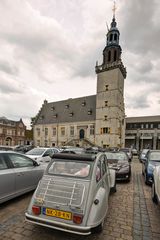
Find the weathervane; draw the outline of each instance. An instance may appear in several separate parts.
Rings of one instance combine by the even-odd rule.
[[[116,6],[116,2],[114,0],[114,5],[112,11],[113,9],[113,18],[115,18],[115,12],[117,8]]]

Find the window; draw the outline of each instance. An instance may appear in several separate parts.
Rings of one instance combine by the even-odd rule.
[[[90,135],[94,135],[95,130],[94,125],[91,125],[90,128]]]
[[[107,119],[107,115],[105,115],[104,118],[105,122]]]
[[[65,127],[61,127],[61,136],[65,136]]]
[[[111,42],[113,38],[113,34],[111,34],[110,36],[110,40]]]
[[[13,164],[14,167],[16,168],[29,167],[33,166],[33,161],[30,159],[24,156],[16,154],[8,154],[8,156]]]
[[[90,108],[88,111],[88,115],[92,115],[92,110]]]
[[[48,128],[45,128],[45,136],[49,135],[48,134]]]
[[[86,102],[84,100],[82,103],[82,106],[85,106],[86,104]]]
[[[6,163],[2,156],[0,156],[0,170],[3,170],[8,168]]]
[[[37,146],[40,146],[40,140],[37,140]]]
[[[58,116],[58,114],[54,114],[53,117],[53,118],[57,118]]]
[[[106,166],[105,159],[103,159],[102,162],[102,174],[103,176],[106,172]]]
[[[74,126],[71,126],[70,129],[70,136],[74,136]]]
[[[148,129],[149,125],[147,123],[145,127],[146,128]]]
[[[107,127],[103,128],[101,128],[101,134],[105,134],[109,133],[109,128]]]
[[[108,101],[105,101],[105,106],[108,106]]]
[[[66,104],[65,107],[67,110],[69,108],[69,104]]]
[[[105,90],[108,91],[108,89],[109,85],[105,85]]]
[[[69,113],[69,116],[72,117],[73,116],[73,112]]]
[[[101,178],[101,161],[99,160],[97,164],[96,173],[96,180],[98,183]]]
[[[45,147],[49,146],[48,145],[48,141],[46,139],[44,142]]]
[[[53,105],[51,108],[51,111],[54,111],[55,109],[55,107]]]
[[[118,60],[117,59],[117,51],[115,49],[114,54],[114,61]]]
[[[160,129],[160,124],[158,124],[158,129]]]
[[[109,51],[108,54],[108,62],[112,61],[111,60],[111,51]]]
[[[53,128],[52,131],[53,136],[56,136],[56,128]]]
[[[153,123],[151,123],[150,126],[150,128],[153,128]]]
[[[144,124],[141,124],[141,128],[143,129],[144,128]]]

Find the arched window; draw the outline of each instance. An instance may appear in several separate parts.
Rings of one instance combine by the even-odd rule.
[[[117,41],[117,34],[114,34],[114,40]]]
[[[111,51],[109,51],[108,54],[108,62],[112,61],[111,60]]]
[[[111,42],[113,38],[113,34],[111,34],[110,36],[110,40]]]
[[[117,51],[115,49],[114,54],[114,61],[118,60],[117,59]]]

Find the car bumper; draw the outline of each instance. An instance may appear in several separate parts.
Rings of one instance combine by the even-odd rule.
[[[27,213],[25,213],[26,220],[29,222],[39,225],[47,227],[54,229],[71,233],[82,235],[87,235],[91,234],[91,227],[86,227],[70,225],[68,224],[55,221],[48,220],[41,218],[40,217],[31,215]]]
[[[121,173],[116,173],[116,180],[118,181],[125,180],[123,181],[130,179],[130,173],[123,173],[119,174]]]

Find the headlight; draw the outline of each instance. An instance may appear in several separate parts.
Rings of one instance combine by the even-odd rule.
[[[148,167],[148,171],[149,171],[153,172],[155,168],[155,166],[151,164],[149,164]]]

